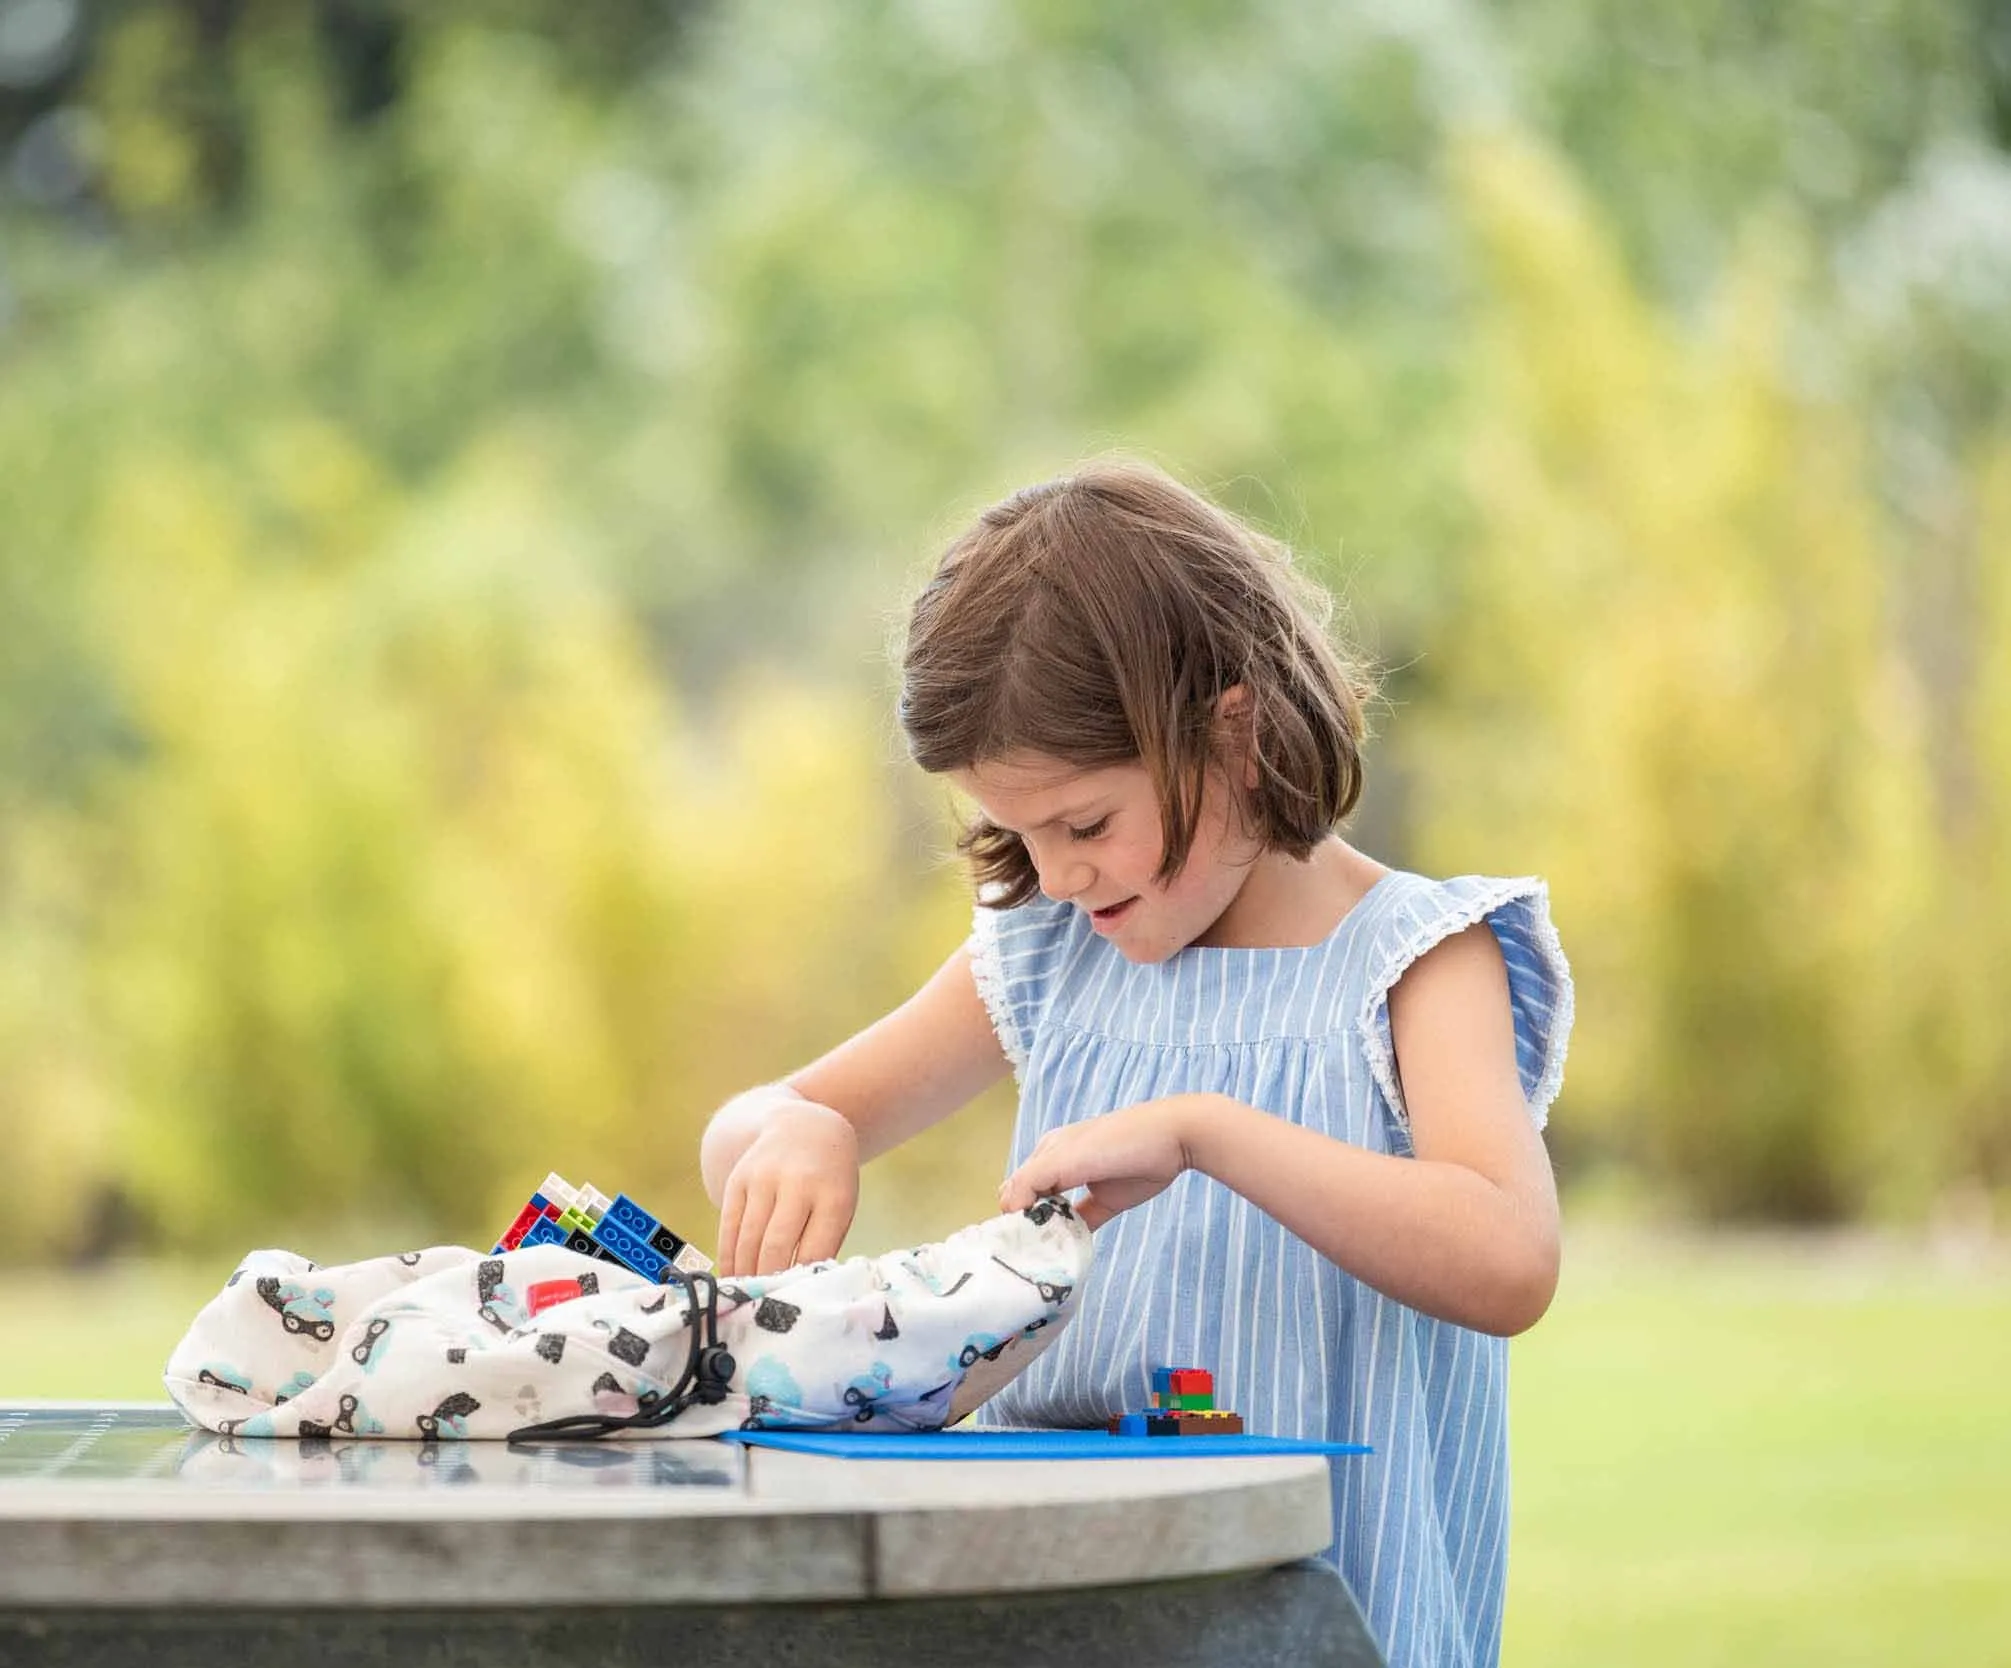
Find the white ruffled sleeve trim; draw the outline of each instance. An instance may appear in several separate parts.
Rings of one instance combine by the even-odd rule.
[[[1575,995],[1568,963],[1549,913],[1547,885],[1535,878],[1501,879],[1466,878],[1435,884],[1428,895],[1440,907],[1421,910],[1390,939],[1355,1024],[1368,1066],[1400,1129],[1408,1135],[1409,1117],[1398,1077],[1388,1011],[1388,993],[1417,958],[1453,934],[1485,920],[1495,933],[1507,965],[1519,1076],[1532,1122],[1541,1130],[1562,1084],[1566,1053],[1575,1010]]]
[[[974,907],[973,928],[967,945],[975,984],[1006,1057],[1011,1065],[1016,1085],[1020,1085],[1028,1057],[1027,1044],[1009,999],[999,933],[1000,911],[979,904]]]

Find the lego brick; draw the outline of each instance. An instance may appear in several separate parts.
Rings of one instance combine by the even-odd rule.
[[[1107,1428],[1110,1434],[1121,1436],[1142,1436],[1146,1434],[1147,1415],[1133,1411],[1113,1418],[1107,1422]]]
[[[1162,1411],[1207,1411],[1213,1408],[1212,1395],[1207,1393],[1183,1394],[1177,1393],[1159,1398],[1158,1404]]]
[[[663,1260],[645,1241],[626,1231],[611,1220],[603,1219],[590,1236],[602,1247],[615,1255],[624,1265],[652,1280],[658,1279]]]
[[[534,1282],[525,1287],[525,1309],[528,1316],[534,1317],[553,1305],[575,1299],[583,1295],[578,1278],[564,1278],[555,1280]]]
[[[1200,1394],[1212,1396],[1214,1387],[1212,1374],[1204,1369],[1174,1369],[1169,1372],[1167,1389],[1175,1395],[1185,1395]]]
[[[551,1217],[544,1217],[532,1225],[518,1242],[517,1249],[523,1249],[538,1245],[567,1243],[567,1234]]]
[[[1206,1413],[1173,1413],[1146,1416],[1146,1434],[1154,1437],[1211,1436],[1244,1434],[1244,1424],[1240,1415],[1226,1410]]]
[[[659,1223],[647,1237],[653,1249],[665,1258],[674,1260],[687,1243],[665,1225]]]
[[[555,1201],[563,1207],[574,1203],[575,1189],[555,1172],[549,1172],[544,1182],[537,1191],[548,1200]]]
[[[609,1205],[603,1220],[617,1225],[627,1233],[647,1244],[660,1225],[657,1220],[624,1193],[616,1195]],[[659,1252],[659,1255],[668,1256],[670,1252]]]
[[[595,1222],[603,1219],[613,1201],[589,1184],[582,1184],[578,1192],[577,1207]]]
[[[712,1261],[695,1247],[687,1243],[671,1260],[671,1266],[685,1273],[710,1271],[714,1266]]]
[[[1162,1395],[1171,1393],[1171,1376],[1174,1369],[1163,1367],[1156,1367],[1151,1370],[1150,1388],[1155,1401]]]
[[[603,1249],[591,1236],[585,1228],[573,1227],[567,1230],[564,1243],[567,1248],[591,1256],[599,1254]]]
[[[505,1250],[515,1248],[529,1228],[542,1218],[542,1212],[534,1202],[523,1207],[499,1243]]]

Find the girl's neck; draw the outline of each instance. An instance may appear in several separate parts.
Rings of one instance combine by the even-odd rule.
[[[1198,948],[1299,948],[1319,944],[1329,937],[1370,888],[1391,870],[1331,835],[1303,861],[1273,850],[1255,859],[1234,899],[1212,926],[1192,943]]]

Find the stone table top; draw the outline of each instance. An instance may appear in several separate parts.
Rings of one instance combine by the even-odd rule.
[[[863,1461],[687,1440],[533,1444],[232,1440],[193,1428],[167,1403],[0,1402],[0,1607],[449,1607],[476,1604],[666,1604],[1010,1593],[1153,1581],[1277,1566],[1319,1552],[1332,1538],[1327,1461],[1313,1455],[1062,1461]]]

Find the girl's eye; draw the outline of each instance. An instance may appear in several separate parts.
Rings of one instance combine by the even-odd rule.
[[[1111,819],[1108,814],[1087,827],[1079,829],[1070,828],[1070,837],[1075,840],[1092,840],[1106,832]]]

